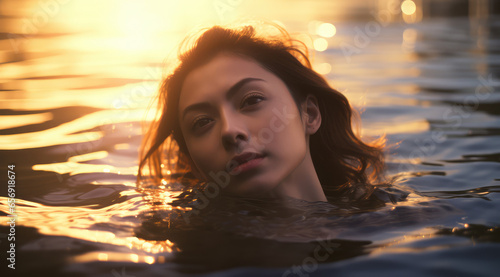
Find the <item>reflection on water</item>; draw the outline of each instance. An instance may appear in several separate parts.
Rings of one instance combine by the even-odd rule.
[[[283,10],[284,1],[151,1],[147,4],[137,1],[29,1],[1,0],[0,6],[0,153],[3,167],[14,163],[16,178],[16,264],[18,273],[77,274],[84,276],[157,276],[213,272],[217,274],[255,276],[297,276],[315,273],[322,276],[349,274],[393,274],[400,271],[416,275],[496,275],[499,246],[500,170],[500,93],[500,20],[497,15],[500,7],[496,1],[306,1],[294,1]],[[257,18],[275,20],[300,37],[315,51],[314,66],[362,112],[362,136],[387,135],[391,146],[387,151],[388,176],[395,184],[378,192],[381,200],[360,205],[312,203],[292,200],[278,203],[243,199],[214,200],[205,209],[193,209],[204,203],[191,202],[180,184],[163,184],[158,188],[136,189],[137,151],[141,138],[141,121],[162,77],[164,57],[175,55],[175,47],[187,32],[202,26]],[[10,227],[9,197],[6,184],[0,192],[0,249],[4,254]]]

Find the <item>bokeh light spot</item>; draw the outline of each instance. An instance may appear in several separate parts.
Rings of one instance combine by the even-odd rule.
[[[332,68],[330,64],[328,63],[321,63],[315,67],[316,71],[320,74],[324,74],[323,75],[330,73]]]
[[[329,23],[321,23],[317,28],[316,33],[321,36],[326,38],[333,37],[336,33],[336,28],[333,24]]]
[[[413,1],[409,0],[406,0],[402,2],[401,7],[402,12],[407,15],[411,15],[415,13],[416,11],[416,5]]]
[[[328,47],[328,42],[323,38],[316,38],[313,43],[315,51],[321,51],[319,52],[325,51]]]

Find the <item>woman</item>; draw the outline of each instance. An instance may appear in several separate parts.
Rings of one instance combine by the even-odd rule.
[[[363,143],[353,132],[351,123],[353,112],[346,97],[328,85],[324,78],[313,70],[303,45],[291,39],[285,31],[280,29],[281,36],[258,37],[254,28],[248,26],[241,29],[228,29],[216,26],[207,30],[179,56],[180,63],[172,74],[163,81],[159,94],[159,117],[151,126],[145,137],[141,151],[138,179],[141,183],[148,174],[158,184],[163,180],[165,173],[188,172],[181,177],[188,177],[210,197],[222,194],[226,195],[273,199],[294,198],[309,201],[325,201],[337,198],[356,200],[369,198],[374,188],[369,184],[378,181],[383,167],[382,149],[384,144],[383,138],[371,144]],[[176,174],[170,174],[170,180],[175,179]]]

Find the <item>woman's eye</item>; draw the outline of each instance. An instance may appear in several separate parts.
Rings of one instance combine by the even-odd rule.
[[[241,107],[244,108],[248,106],[252,106],[257,104],[261,102],[265,99],[263,96],[259,95],[248,95],[242,102],[242,103]]]
[[[211,119],[209,118],[201,118],[194,121],[192,129],[195,130],[202,128],[207,125],[211,122]]]

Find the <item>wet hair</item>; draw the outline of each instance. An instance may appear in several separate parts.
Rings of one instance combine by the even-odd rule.
[[[140,151],[140,160],[138,176],[138,182],[144,181],[147,173],[156,185],[167,178],[174,179],[189,175],[182,174],[190,171],[189,154],[180,128],[178,106],[180,94],[186,76],[197,67],[207,63],[218,54],[224,52],[243,56],[252,59],[281,79],[286,85],[297,104],[304,100],[309,93],[317,98],[322,119],[321,125],[317,132],[310,136],[310,152],[316,172],[325,193],[329,198],[353,192],[353,188],[376,183],[382,178],[383,164],[383,149],[385,141],[383,137],[370,143],[363,142],[353,131],[352,121],[355,114],[346,97],[328,84],[322,76],[313,70],[305,45],[299,41],[291,39],[285,29],[275,26],[281,33],[275,36],[258,36],[254,27],[248,26],[238,29],[215,26],[206,30],[189,45],[187,50],[179,53],[179,66],[162,82],[158,96],[158,117],[150,126],[149,130],[145,135]]]

